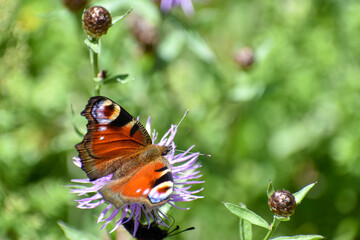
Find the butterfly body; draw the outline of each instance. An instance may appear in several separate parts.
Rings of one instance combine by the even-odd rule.
[[[180,227],[178,226],[174,229],[170,231],[159,224],[156,222],[152,222],[150,225],[139,223],[138,224],[137,230],[134,236],[137,240],[161,240],[175,235],[183,232],[186,231],[196,229],[193,227],[191,227],[181,231],[174,233],[175,231],[179,230]],[[126,230],[131,234],[133,234],[135,226],[135,221],[132,219],[126,219],[125,223],[123,225]]]
[[[165,155],[169,152],[170,148],[166,146],[161,146],[153,144],[151,139],[145,128],[125,110],[113,101],[105,97],[99,96],[90,98],[88,103],[82,114],[88,119],[87,132],[82,142],[75,146],[79,153],[83,169],[91,181],[95,180],[113,173],[111,181],[104,186],[99,192],[103,195],[104,199],[111,203],[118,208],[122,207],[125,204],[137,203],[145,206],[148,211],[156,207],[163,205],[170,198],[173,191],[173,180],[171,172],[171,166]]]

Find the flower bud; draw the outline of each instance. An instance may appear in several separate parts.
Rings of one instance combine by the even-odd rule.
[[[82,20],[83,24],[83,29],[86,31],[87,35],[91,36],[92,38],[96,39],[103,35],[107,33],[107,31],[112,24],[112,19],[110,13],[104,8],[100,6],[93,6],[88,9],[84,12]]]
[[[88,2],[88,0],[63,0],[64,5],[71,11],[73,12],[77,12],[82,10],[87,6]]]
[[[268,201],[268,204],[272,212],[278,216],[283,217],[287,217],[291,216],[294,212],[296,205],[295,197],[288,191],[286,190],[279,190],[274,192],[271,196]]]
[[[235,55],[235,61],[238,65],[238,66],[244,70],[246,70],[250,68],[253,65],[254,61],[254,54],[253,50],[249,47],[244,47],[236,52]]]
[[[158,29],[152,24],[140,16],[133,14],[129,19],[129,23],[130,29],[133,35],[145,53],[152,52],[153,52],[157,45],[159,40],[159,36]]]
[[[100,70],[97,75],[97,78],[101,81],[105,79],[106,79],[107,75],[107,72],[104,70]]]

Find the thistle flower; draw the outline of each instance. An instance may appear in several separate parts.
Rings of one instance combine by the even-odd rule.
[[[104,222],[102,229],[104,228],[119,215],[120,217],[116,222],[114,227],[111,232],[115,231],[119,226],[133,219],[134,223],[134,228],[133,237],[135,235],[143,215],[146,218],[148,226],[154,221],[161,225],[168,226],[163,219],[169,221],[164,212],[159,207],[148,212],[142,205],[135,203],[131,204],[127,204],[118,209],[110,203],[106,202],[103,197],[98,191],[106,184],[111,181],[112,174],[93,181],[86,179],[73,179],[72,182],[83,184],[91,183],[91,186],[71,186],[78,188],[73,188],[70,192],[75,193],[79,196],[85,196],[84,198],[77,200],[78,204],[77,208],[86,209],[90,209],[98,207],[102,205],[106,206],[98,218],[98,222]],[[192,184],[199,184],[204,182],[196,180],[202,176],[198,170],[202,166],[197,161],[199,153],[190,153],[190,150],[195,146],[191,146],[188,150],[179,154],[175,154],[175,145],[174,140],[178,126],[173,124],[168,131],[157,144],[163,146],[172,146],[170,152],[165,156],[171,165],[172,175],[174,182],[174,189],[172,195],[167,203],[176,208],[186,210],[190,208],[181,208],[175,205],[178,202],[187,202],[204,197],[195,195],[200,192],[202,188],[198,190],[190,190]],[[74,164],[81,168],[81,162],[79,158],[74,157]],[[151,133],[150,120],[149,116],[146,126],[147,131]],[[152,136],[154,145],[158,135],[154,129]]]
[[[180,5],[183,10],[185,14],[190,15],[194,13],[194,9],[191,0],[161,0],[160,7],[164,12],[168,12],[173,8],[177,7]]]

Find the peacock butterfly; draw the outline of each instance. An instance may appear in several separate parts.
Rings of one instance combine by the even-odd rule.
[[[79,144],[75,145],[82,163],[82,169],[91,181],[95,180],[113,173],[111,181],[102,187],[99,191],[102,195],[104,199],[114,205],[115,207],[120,208],[126,204],[131,204],[136,203],[145,206],[147,212],[166,203],[173,193],[174,184],[169,161],[164,157],[171,149],[166,146],[161,146],[153,144],[149,134],[142,124],[131,116],[126,110],[110,99],[102,96],[96,96],[90,98],[85,108],[81,115],[86,117],[88,121],[87,126],[87,132],[83,140]]]

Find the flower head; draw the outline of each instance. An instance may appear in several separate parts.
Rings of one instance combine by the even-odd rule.
[[[107,33],[108,29],[110,28],[112,24],[112,20],[111,15],[108,10],[103,7],[99,6],[94,6],[89,8],[84,12],[82,20],[83,24],[83,28],[88,36],[90,36],[95,39],[96,39],[103,35]]]
[[[147,211],[144,206],[136,203],[130,204],[126,204],[120,208],[116,208],[113,204],[106,202],[103,197],[98,191],[105,185],[110,182],[112,178],[112,174],[90,182],[90,179],[73,179],[72,182],[83,184],[92,184],[86,187],[82,185],[72,189],[71,192],[75,193],[79,196],[85,196],[84,198],[77,200],[78,204],[77,208],[88,209],[95,208],[104,204],[108,204],[98,218],[98,222],[104,222],[103,229],[114,219],[119,215],[120,217],[116,222],[114,227],[111,232],[115,230],[121,225],[131,220],[134,220],[134,229],[133,236],[135,236],[141,218],[145,217],[149,226],[154,221],[162,225],[167,226],[164,219],[168,220],[163,210],[157,208]],[[172,147],[170,152],[165,156],[171,165],[171,170],[174,183],[173,193],[167,203],[175,208],[184,209],[174,205],[178,202],[191,201],[203,197],[195,195],[203,189],[195,190],[190,190],[192,184],[199,184],[204,182],[196,180],[202,176],[198,170],[201,166],[197,161],[199,153],[189,153],[194,146],[179,154],[175,154],[175,147],[174,138],[176,134],[178,126],[173,124],[168,131],[160,140],[156,145]],[[81,167],[81,162],[79,158],[73,157],[75,166]],[[150,121],[150,116],[146,125],[146,130],[151,134]],[[153,130],[153,143],[155,144],[158,134]]]
[[[270,208],[270,210],[278,216],[284,217],[288,217],[292,215],[294,212],[296,205],[295,197],[289,191],[285,190],[279,190],[274,192],[271,196],[268,201],[268,204]]]
[[[194,13],[194,9],[191,0],[161,0],[160,6],[161,8],[164,12],[168,12],[173,8],[177,7],[180,5],[183,10],[185,14],[190,15]]]
[[[245,47],[235,52],[235,61],[239,67],[243,69],[244,70],[248,70],[253,64],[255,60],[254,53],[253,49],[249,47]]]
[[[90,0],[63,0],[64,5],[71,11],[75,12],[83,10],[87,5],[89,1]]]

